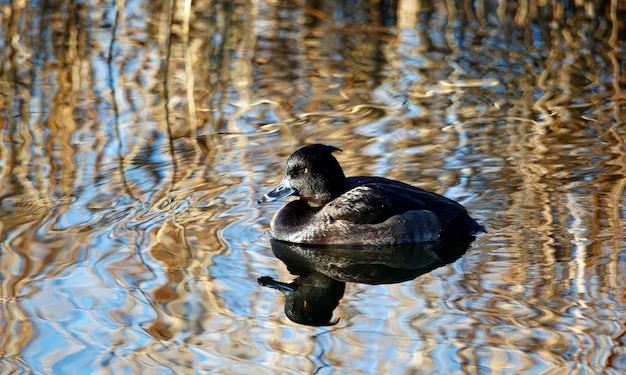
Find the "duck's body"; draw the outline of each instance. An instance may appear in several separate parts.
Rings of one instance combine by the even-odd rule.
[[[435,193],[394,180],[378,177],[361,176],[345,178],[342,169],[331,153],[340,149],[323,145],[310,145],[297,150],[288,160],[286,174],[278,187],[261,198],[260,202],[275,200],[290,195],[298,195],[301,199],[290,202],[277,212],[271,223],[271,235],[278,240],[295,243],[314,244],[392,244],[433,241],[486,231],[471,218],[464,207],[458,203]]]

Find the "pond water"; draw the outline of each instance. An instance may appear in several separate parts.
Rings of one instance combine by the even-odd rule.
[[[616,374],[626,372],[626,143],[626,7],[621,0],[591,1],[250,1],[246,0],[61,2],[3,2],[0,6],[0,235],[0,374],[146,373],[316,374],[589,373]],[[353,254],[343,249],[323,251],[273,247],[267,230],[272,216],[283,203],[257,204],[255,200],[281,179],[286,158],[302,144],[327,143],[344,149],[336,155],[347,175],[381,175],[429,189],[461,202],[488,231],[460,248],[438,244]],[[301,296],[282,292],[307,281],[310,305],[323,306],[327,290],[333,299],[324,310],[327,325],[311,326],[291,315]],[[296,257],[308,264],[304,271],[290,264]]]

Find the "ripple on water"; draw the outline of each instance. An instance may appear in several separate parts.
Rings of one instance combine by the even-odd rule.
[[[624,322],[626,279],[624,111],[621,90],[624,45],[621,1],[432,1],[416,10],[410,2],[316,1],[311,9],[279,1],[194,1],[186,13],[178,0],[159,6],[139,0],[121,6],[116,2],[56,2],[49,8],[21,1],[3,2],[0,125],[0,342],[0,373],[283,373],[382,374],[419,373],[626,373]],[[458,261],[401,284],[371,286],[349,282],[334,314],[341,321],[333,327],[304,327],[285,318],[283,294],[257,285],[259,275],[290,283],[296,276],[273,255],[266,230],[280,204],[257,206],[254,200],[281,179],[286,158],[301,144],[330,143],[345,150],[337,155],[348,174],[384,175],[432,190],[461,201],[488,229]],[[397,12],[386,14],[381,3],[398,5]]]

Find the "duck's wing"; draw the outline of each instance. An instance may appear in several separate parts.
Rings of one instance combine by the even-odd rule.
[[[346,185],[347,191],[331,202],[324,208],[331,217],[336,220],[344,220],[355,223],[372,224],[382,222],[392,216],[415,210],[428,210],[435,214],[445,229],[447,224],[453,223],[461,228],[454,228],[466,232],[473,232],[484,231],[484,229],[468,216],[467,211],[463,206],[452,200],[435,193],[394,180],[387,179],[380,177],[352,177],[347,179]]]

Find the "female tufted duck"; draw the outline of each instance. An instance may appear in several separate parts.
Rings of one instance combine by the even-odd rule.
[[[270,231],[275,239],[288,242],[319,245],[330,244],[392,244],[433,241],[483,232],[485,228],[472,219],[462,205],[438,194],[394,180],[378,177],[359,176],[346,178],[342,169],[332,153],[341,150],[332,146],[314,144],[300,148],[288,158],[284,177],[277,187],[259,199],[259,203],[274,201],[292,195],[300,196],[298,200],[291,201],[278,211],[271,222]]]

